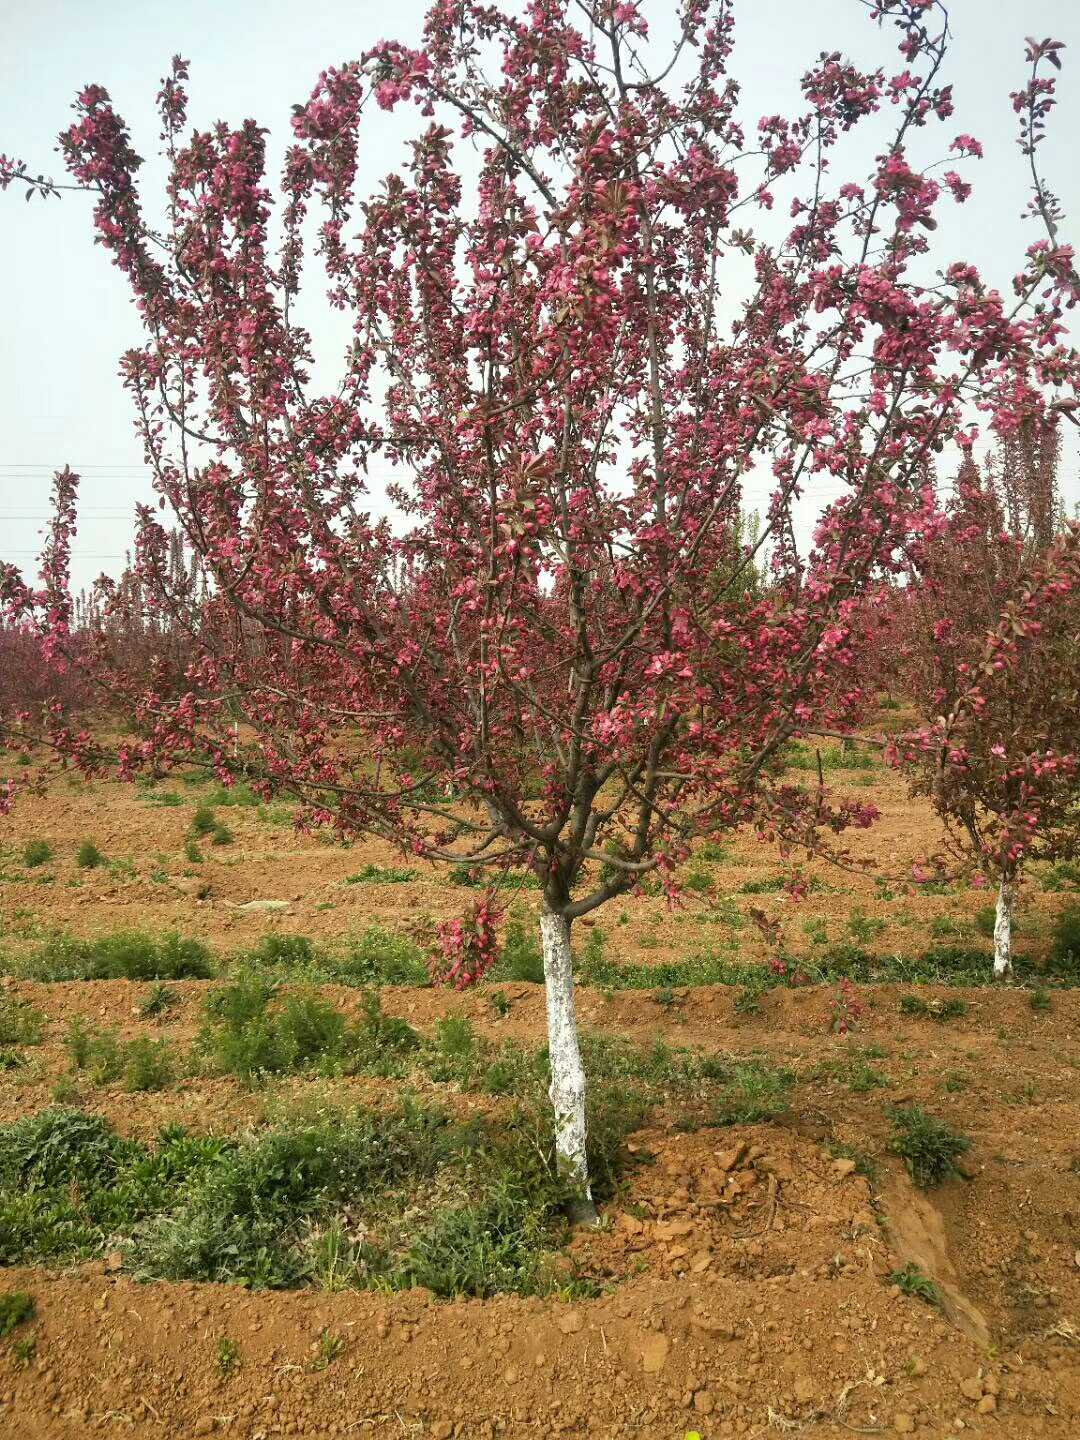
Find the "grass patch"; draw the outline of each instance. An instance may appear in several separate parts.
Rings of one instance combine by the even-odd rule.
[[[945,1022],[965,1015],[969,1008],[966,1002],[956,997],[951,997],[944,1000],[936,998],[926,1000],[911,994],[900,997],[899,1008],[902,1015],[933,1019],[941,1022]]]
[[[23,865],[27,868],[37,868],[51,861],[53,857],[53,850],[49,842],[42,839],[28,841],[23,850],[22,855]]]
[[[880,918],[867,916],[860,908],[854,907],[851,912],[847,922],[847,927],[854,940],[861,944],[866,944],[870,942],[887,928],[887,922]]]
[[[563,1209],[568,1196],[556,1176],[550,1148],[540,1129],[547,1119],[522,1107],[495,1125],[455,1121],[435,1107],[406,1103],[393,1110],[312,1111],[235,1139],[190,1136],[176,1127],[165,1130],[153,1146],[121,1140],[103,1121],[68,1110],[54,1110],[0,1129],[0,1252],[5,1263],[97,1255],[107,1246],[121,1250],[125,1268],[142,1279],[238,1283],[261,1289],[317,1284],[394,1289],[423,1285],[439,1295],[586,1293],[595,1288],[557,1253],[567,1235]],[[224,1374],[235,1366],[235,1347],[218,1347]],[[322,1346],[315,1359],[333,1360],[341,1348],[336,1342]]]
[[[1080,982],[1080,907],[1071,906],[1058,917],[1054,927],[1048,969],[1075,984]]]
[[[206,794],[203,803],[206,807],[232,807],[257,808],[262,803],[258,795],[245,783],[237,782],[229,787],[217,782]]]
[[[167,985],[159,983],[153,986],[146,994],[140,1003],[137,1012],[141,1019],[159,1019],[177,1004],[177,996]]]
[[[213,833],[218,823],[216,816],[212,807],[204,803],[200,803],[196,808],[191,821],[190,828],[193,836],[208,836]]]
[[[1045,892],[1058,893],[1080,887],[1080,863],[1064,860],[1049,867],[1041,877],[1041,887]]]
[[[512,890],[539,889],[541,884],[532,870],[520,869],[510,869],[503,872],[497,872],[486,866],[461,862],[450,867],[447,873],[451,884],[460,886],[485,889],[490,885],[497,890]]]
[[[127,1045],[124,1055],[124,1087],[128,1092],[139,1093],[164,1090],[172,1084],[175,1074],[175,1067],[171,1052],[166,1041],[153,1039],[148,1036],[141,1036],[134,1039]]]
[[[75,862],[77,867],[81,869],[94,869],[99,868],[107,863],[106,858],[93,841],[85,839],[80,845],[76,853]]]
[[[330,961],[334,975],[344,983],[356,985],[401,985],[426,986],[431,982],[426,959],[418,944],[409,937],[397,934],[376,923],[366,928],[359,938],[348,942],[342,955]]]
[[[30,1004],[5,995],[0,995],[0,1045],[9,1046],[37,1045],[41,1042],[46,1018]]]
[[[536,935],[534,925],[519,915],[511,914],[507,921],[506,934],[499,961],[493,969],[491,979],[501,981],[515,981],[539,984],[544,983],[544,971],[541,947]]]
[[[652,964],[631,962],[619,964],[606,954],[602,933],[594,928],[578,961],[577,977],[580,984],[607,990],[669,989],[718,984],[755,987],[764,977],[764,989],[780,981],[763,965],[734,962],[723,956],[707,952],[681,960]]]
[[[73,1071],[85,1071],[94,1084],[110,1084],[122,1079],[124,1089],[133,1093],[163,1090],[171,1084],[175,1073],[175,1065],[167,1042],[146,1036],[137,1037],[126,1044],[121,1042],[115,1030],[89,1026],[79,1017],[74,1017],[69,1024],[63,1040]]]
[[[960,1174],[955,1161],[970,1148],[970,1138],[953,1130],[949,1125],[926,1112],[919,1105],[895,1108],[891,1113],[892,1133],[889,1149],[903,1160],[914,1183],[923,1188],[930,1188]]]
[[[877,768],[877,762],[869,751],[856,748],[854,744],[828,744],[814,747],[803,741],[792,740],[781,751],[781,766],[804,771],[816,771],[819,763],[823,771],[849,770],[854,771],[867,771]]]
[[[424,953],[415,941],[377,924],[367,927],[360,936],[334,947],[319,947],[306,936],[271,932],[263,936],[253,948],[239,956],[231,968],[240,971],[255,969],[264,972],[269,979],[313,985],[337,983],[357,987],[392,985],[428,986],[430,978]]]
[[[126,930],[91,940],[81,940],[62,935],[51,938],[17,961],[8,961],[4,969],[25,978],[49,982],[57,981],[111,979],[152,980],[207,979],[214,973],[208,949],[197,940],[182,938],[174,932],[156,938],[137,930]]]
[[[405,867],[383,866],[368,864],[353,875],[347,876],[344,883],[351,885],[360,884],[389,885],[409,883],[417,879],[418,873],[415,869]]]
[[[24,1292],[11,1292],[0,1296],[0,1338],[6,1338],[21,1324],[31,1318],[35,1312],[35,1303],[31,1296]]]
[[[876,1089],[888,1088],[892,1082],[889,1076],[872,1065],[865,1054],[847,1054],[822,1063],[815,1072],[815,1077],[838,1082],[844,1085],[853,1093],[860,1094],[869,1093]]]
[[[739,893],[747,895],[760,895],[780,892],[785,889],[787,882],[785,875],[776,875],[754,880],[747,880],[739,889]]]
[[[419,1045],[419,1036],[403,1021],[383,1015],[377,994],[368,993],[360,1020],[351,1023],[343,1013],[311,991],[279,997],[276,985],[255,969],[240,974],[235,982],[213,993],[206,1002],[206,1020],[196,1043],[196,1053],[209,1068],[253,1084],[270,1075],[318,1069],[323,1073],[362,1072],[390,1075],[403,1073],[402,1056]]]
[[[719,1101],[713,1113],[713,1122],[720,1125],[757,1123],[774,1119],[788,1110],[790,1103],[790,1091],[796,1078],[792,1072],[763,1059],[752,1059],[732,1065],[730,1076],[723,1085]]]

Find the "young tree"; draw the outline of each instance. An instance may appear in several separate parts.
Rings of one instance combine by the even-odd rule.
[[[998,980],[1012,976],[1012,924],[1017,883],[1028,860],[1074,854],[1080,834],[1080,526],[1063,521],[1055,487],[1059,435],[1023,427],[981,471],[968,459],[960,469],[952,502],[912,551],[914,562],[900,601],[904,680],[926,722],[919,733],[901,740],[902,752],[916,774],[914,790],[929,795],[944,824],[954,853],[967,864],[974,861],[997,887],[993,971]]]
[[[831,51],[805,73],[799,114],[764,116],[749,139],[738,118],[728,0],[683,0],[670,53],[661,55],[634,0],[534,0],[520,18],[477,0],[436,0],[417,50],[387,42],[322,75],[310,100],[295,109],[275,247],[263,132],[254,121],[187,133],[186,64],[177,58],[159,96],[170,176],[162,225],[149,222],[130,135],[101,86],[87,87],[61,142],[74,183],[94,193],[97,238],[130,281],[148,336],[122,363],[156,486],[211,577],[206,604],[168,594],[158,520],[142,511],[137,559],[198,647],[187,695],[166,703],[155,684],[120,678],[141,738],[122,755],[124,774],[153,757],[210,754],[225,784],[237,773],[306,799],[311,819],[388,837],[414,854],[505,872],[526,865],[539,880],[557,1158],[589,1209],[583,1074],[574,1018],[571,923],[658,870],[666,883],[693,839],[744,824],[805,844],[874,814],[776,780],[769,762],[792,735],[840,722],[859,695],[848,643],[852,606],[934,501],[922,480],[928,456],[964,427],[974,402],[1006,433],[1077,376],[1058,321],[1074,282],[1069,252],[1051,242],[1032,247],[1009,301],[961,263],[930,286],[919,282],[938,204],[970,189],[953,169],[937,180],[909,154],[921,130],[950,121],[945,12],[934,0],[878,0],[871,14],[898,32],[903,68],[865,72]],[[311,380],[312,344],[298,318],[303,270],[313,248],[352,331],[337,387],[321,393]],[[63,471],[41,594],[8,575],[9,605],[62,629],[76,478]],[[421,117],[405,164],[361,201],[356,180],[369,110],[410,106]],[[443,930],[449,977],[475,980],[494,953],[494,902],[487,896],[475,915]],[[861,184],[841,172],[845,137],[892,110],[871,174]],[[844,487],[820,516],[811,547],[796,543],[797,501],[818,475]],[[772,498],[754,544],[739,540],[740,505],[747,476],[772,476]],[[223,723],[240,709],[250,741],[232,761]],[[792,223],[750,228],[778,192]],[[395,473],[384,497],[368,493],[374,460]],[[0,176],[50,190],[10,160]],[[978,142],[959,134],[948,148],[977,157]]]

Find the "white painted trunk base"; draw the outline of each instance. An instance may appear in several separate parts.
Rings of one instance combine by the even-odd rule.
[[[996,906],[994,932],[994,958],[993,971],[995,979],[1007,979],[1012,977],[1011,943],[1014,896],[1015,885],[1012,879],[1001,877]]]
[[[572,1218],[579,1221],[595,1221],[596,1215],[589,1185],[586,1152],[585,1077],[581,1056],[575,1014],[569,921],[541,904],[540,925],[545,978],[551,1082],[549,1094],[555,1114],[557,1163],[560,1171],[580,1193],[580,1202],[573,1208]]]

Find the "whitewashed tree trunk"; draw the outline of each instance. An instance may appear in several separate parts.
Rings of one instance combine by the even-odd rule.
[[[571,1210],[571,1219],[580,1223],[595,1223],[596,1213],[589,1185],[586,1151],[585,1078],[579,1044],[575,1013],[569,921],[541,902],[540,925],[545,977],[551,1081],[549,1093],[555,1114],[557,1161],[560,1173],[568,1179],[579,1195]]]
[[[994,954],[993,971],[995,979],[1010,979],[1013,973],[1011,956],[1012,924],[1015,886],[1013,879],[1002,875],[1000,882],[996,907],[994,931]]]

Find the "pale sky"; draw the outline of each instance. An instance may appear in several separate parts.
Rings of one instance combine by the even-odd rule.
[[[74,93],[91,80],[105,85],[131,129],[136,149],[151,162],[158,146],[154,94],[174,52],[191,61],[191,117],[202,127],[220,117],[234,124],[250,116],[271,130],[271,180],[276,182],[293,104],[307,98],[321,69],[356,57],[379,38],[418,40],[425,0],[302,0],[38,0],[21,4],[0,2],[0,151],[26,160],[32,169],[62,177],[54,137],[68,122]],[[116,376],[119,355],[143,337],[124,282],[92,240],[88,196],[25,203],[14,187],[0,197],[0,275],[4,276],[0,366],[0,556],[33,571],[53,468],[69,463],[84,476],[73,578],[78,586],[123,564],[135,500],[152,498],[128,399]],[[1075,0],[953,0],[949,7],[954,38],[945,76],[955,88],[956,116],[934,131],[935,145],[966,131],[983,141],[987,158],[962,168],[976,191],[935,233],[937,263],[971,260],[993,284],[1007,288],[1023,249],[1042,233],[1019,218],[1028,196],[1026,165],[1015,143],[1016,121],[1007,94],[1024,83],[1023,36],[1053,36],[1066,42],[1060,101],[1042,157],[1043,169],[1066,209],[1063,239],[1080,241],[1080,4]],[[742,83],[745,118],[798,110],[798,78],[823,50],[840,50],[862,64],[902,68],[891,28],[879,32],[857,0],[737,0],[734,72]],[[403,119],[370,112],[368,177],[373,183],[396,159]],[[329,360],[339,350],[340,328],[327,320],[312,327]],[[670,23],[674,0],[645,4],[656,34]],[[1065,467],[1067,498],[1074,505],[1080,495],[1074,442]],[[160,181],[161,171],[149,162],[143,173]],[[411,105],[403,124],[416,124]],[[874,137],[887,134],[888,115]]]

